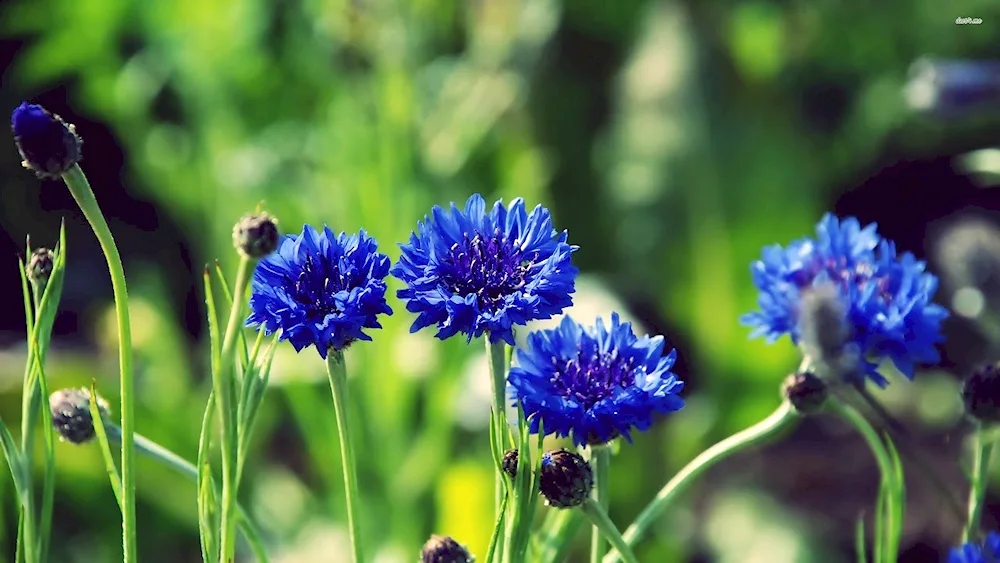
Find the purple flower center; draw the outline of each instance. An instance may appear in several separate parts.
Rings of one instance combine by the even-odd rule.
[[[317,260],[311,256],[307,256],[296,279],[292,284],[294,288],[293,298],[307,309],[310,316],[324,316],[330,313],[339,313],[334,296],[346,286],[346,281],[340,271],[339,267],[327,260]],[[322,284],[316,281],[322,279]]]
[[[524,286],[526,274],[540,256],[537,252],[526,254],[521,251],[517,244],[512,244],[504,239],[501,231],[497,229],[491,237],[485,237],[477,231],[471,239],[466,232],[463,240],[452,245],[449,255],[441,261],[447,265],[442,279],[446,287],[457,295],[464,296],[475,294],[480,309],[494,309],[505,296],[515,293]]]
[[[891,302],[894,294],[891,279],[886,275],[876,275],[873,265],[869,263],[859,263],[849,267],[845,257],[836,258],[829,258],[824,261],[818,261],[793,273],[791,281],[800,289],[811,286],[814,279],[822,272],[826,272],[831,281],[838,284],[841,290],[847,290],[851,285],[863,290],[870,284],[876,284],[876,296],[885,303]]]
[[[587,410],[598,402],[614,393],[615,389],[628,386],[634,381],[635,357],[623,358],[616,349],[604,354],[596,350],[596,343],[590,346],[591,350],[583,349],[578,357],[568,361],[553,358],[555,374],[551,381],[557,395],[582,403]]]

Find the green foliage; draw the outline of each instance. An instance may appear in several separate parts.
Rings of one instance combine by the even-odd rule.
[[[89,121],[106,123],[125,156],[122,178],[131,195],[155,204],[158,218],[180,225],[194,265],[222,262],[196,291],[208,309],[208,335],[194,343],[179,320],[170,287],[197,288],[197,279],[160,265],[161,249],[146,248],[127,264],[136,356],[137,430],[198,463],[199,485],[151,464],[138,465],[139,521],[158,524],[141,538],[139,561],[154,561],[167,550],[189,558],[218,551],[219,537],[195,537],[218,517],[208,462],[216,452],[200,424],[214,417],[209,373],[221,368],[221,336],[215,298],[224,313],[233,298],[211,288],[209,278],[237,265],[229,231],[239,215],[263,201],[288,233],[307,222],[344,230],[368,229],[390,257],[431,205],[464,200],[471,191],[552,206],[558,228],[567,228],[585,273],[602,277],[612,293],[648,303],[650,316],[666,319],[690,372],[698,375],[697,394],[687,410],[623,448],[612,464],[611,516],[634,516],[677,469],[718,439],[756,422],[773,407],[775,387],[796,363],[792,346],[751,343],[735,320],[755,299],[746,266],[762,245],[803,235],[829,205],[835,189],[882,166],[877,152],[891,139],[916,156],[958,134],[978,139],[988,123],[953,124],[950,131],[909,119],[897,95],[910,60],[925,53],[970,57],[996,43],[990,26],[950,26],[935,3],[894,1],[863,7],[855,2],[689,2],[525,0],[521,2],[250,0],[115,1],[11,0],[0,4],[0,34],[26,41],[3,78],[5,107],[65,85],[69,104]],[[491,491],[495,472],[486,440],[488,403],[476,382],[489,380],[479,347],[407,332],[412,317],[393,299],[394,312],[374,339],[349,350],[360,478],[368,530],[377,525],[385,556],[410,560],[431,532],[448,533],[484,558],[496,518]],[[256,349],[269,366],[242,388],[243,419],[256,414],[255,430],[240,437],[243,501],[272,549],[308,560],[312,535],[333,537],[346,520],[332,414],[321,361],[313,353],[249,343],[240,331],[240,366],[260,365],[250,359]],[[81,551],[88,560],[115,560],[120,522],[99,449],[57,445],[56,494],[75,533],[55,525],[51,561]],[[115,404],[111,302],[99,303],[81,317],[79,330],[97,349],[46,351],[53,316],[33,320],[27,296],[28,334],[35,334],[51,388],[97,384]],[[13,149],[0,159],[5,174],[3,220],[12,233],[54,229],[52,215],[39,207],[36,180],[18,172]],[[694,542],[690,527],[661,525],[642,548],[640,560],[683,560]],[[539,552],[583,557],[582,517],[550,510],[540,527],[573,542],[538,543]],[[849,91],[838,117],[823,125],[806,108],[820,95]],[[148,240],[124,217],[109,219],[119,241]],[[4,421],[17,420],[18,411],[18,389],[7,389],[0,397]],[[114,166],[85,143],[85,170]],[[969,0],[954,9],[973,15],[990,7],[985,0]],[[604,289],[577,296],[581,309],[608,296]],[[70,279],[88,297],[97,283]],[[691,518],[689,508],[676,506],[677,518]]]

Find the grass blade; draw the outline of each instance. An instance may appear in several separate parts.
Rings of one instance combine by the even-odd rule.
[[[217,371],[221,362],[221,349],[218,313],[213,292],[212,280],[210,272],[206,265],[203,276],[209,335],[211,368],[213,372]]]
[[[892,527],[888,532],[888,546],[887,561],[897,561],[903,531],[905,512],[905,483],[902,463],[898,452],[889,435],[885,433],[884,437],[887,451],[889,455],[892,469],[891,475],[892,483],[889,490],[890,496],[889,508],[894,511],[894,517],[888,520],[894,523]]]
[[[864,514],[862,513],[859,517],[856,524],[855,543],[856,559],[857,563],[867,563],[865,529]]]
[[[210,392],[204,414],[199,439],[197,466],[199,471],[197,480],[198,498],[199,532],[204,563],[214,561],[217,548],[215,533],[217,526],[214,512],[215,504],[215,496],[210,463],[209,438],[215,403],[214,393]]]
[[[496,555],[497,547],[500,542],[501,529],[504,529],[509,495],[505,495],[502,499],[499,512],[491,538],[486,558],[486,563],[494,563],[494,558]]]
[[[97,394],[96,381],[93,380],[90,388],[91,398],[89,406],[95,432],[102,454],[113,492],[120,509],[124,508],[123,501],[122,481],[119,473],[111,450],[106,428],[99,407],[99,395]]]
[[[21,503],[25,501],[26,495],[29,491],[26,488],[26,480],[22,455],[18,449],[13,437],[4,422],[0,419],[0,446],[2,446],[15,487],[15,489]]]
[[[234,301],[234,297],[220,263],[216,262],[215,267],[215,271],[220,281],[224,295],[227,301],[226,305],[232,308]],[[247,340],[244,330],[239,330],[238,334],[240,345],[242,364],[244,366],[250,365]],[[238,296],[242,299],[244,296]]]

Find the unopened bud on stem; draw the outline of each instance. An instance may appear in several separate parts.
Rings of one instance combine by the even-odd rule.
[[[245,216],[234,226],[233,233],[234,245],[240,253],[254,259],[261,259],[274,252],[278,245],[279,239],[279,232],[277,226],[277,220],[266,213],[266,211],[259,214]]]
[[[448,536],[432,535],[430,539],[425,543],[421,553],[421,563],[474,563],[475,559],[464,546]]]
[[[63,440],[78,444],[86,443],[95,436],[94,424],[90,409],[91,393],[86,387],[77,389],[63,389],[52,393],[49,399],[52,423]],[[98,406],[103,419],[108,415],[108,404],[102,397],[97,396]]]

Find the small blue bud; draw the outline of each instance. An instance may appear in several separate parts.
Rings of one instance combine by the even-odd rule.
[[[65,122],[59,116],[49,112],[39,105],[22,102],[12,113],[11,122],[15,143],[22,158],[22,166],[33,171],[40,178],[57,179],[80,160],[82,141],[76,133],[74,126]]]

